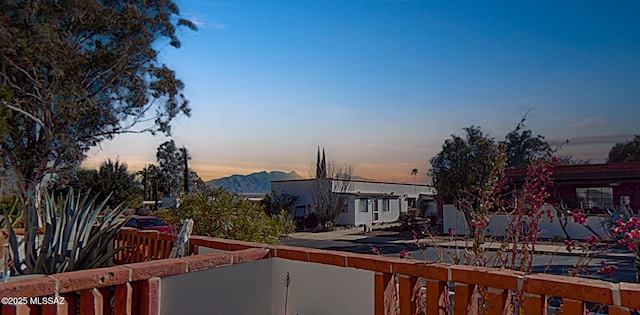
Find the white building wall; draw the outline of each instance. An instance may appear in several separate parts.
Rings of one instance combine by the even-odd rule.
[[[355,214],[355,221],[354,225],[358,226],[359,225],[366,224],[370,226],[372,225],[372,202],[370,199],[366,199],[369,204],[368,211],[366,212],[362,212],[361,209],[361,205],[364,199],[360,198],[354,198]]]
[[[443,205],[443,233],[448,233],[449,229],[455,229],[455,235],[469,235],[470,232],[464,219],[464,215],[451,204]],[[495,214],[490,216],[489,224],[485,229],[486,236],[505,236],[506,232],[509,228],[509,224],[513,217],[505,214]],[[548,218],[544,217],[544,219],[540,222],[539,227],[540,232],[539,237],[551,239],[557,237],[565,238],[565,234],[562,230],[559,221],[555,217],[552,223]],[[565,229],[572,239],[585,239],[593,234],[583,225],[574,223],[570,218]],[[605,217],[601,216],[588,216],[587,221],[588,225],[599,234],[603,239],[607,234],[604,226]],[[551,210],[551,213],[555,215],[556,211],[551,205],[545,205],[541,210]]]
[[[382,203],[384,202],[384,199],[378,199],[379,207],[379,222],[394,222],[398,220],[400,212],[400,210],[398,202],[399,198],[388,198],[389,207],[387,211],[383,211]]]
[[[351,192],[370,193],[392,193],[395,195],[406,195],[415,198],[420,194],[435,195],[436,193],[433,187],[426,185],[405,184],[377,182],[357,181],[351,181]]]
[[[351,195],[346,195],[345,198],[347,198],[347,206],[348,212],[342,213],[339,216],[337,224],[340,225],[349,225],[353,226],[358,225],[356,222],[356,211],[357,209],[355,205],[356,201],[355,197]]]
[[[420,194],[435,196],[435,191],[431,186],[425,185],[402,184],[360,181],[350,181],[349,188],[345,195],[348,199],[348,212],[340,214],[338,221],[338,225],[350,225],[357,226],[363,224],[367,224],[371,225],[373,222],[373,200],[378,199],[378,220],[374,222],[396,222],[400,213],[406,213],[408,209],[407,198],[417,198]],[[272,194],[279,194],[283,193],[299,196],[295,206],[306,206],[310,207],[313,203],[311,192],[313,185],[313,180],[292,180],[288,181],[275,181],[271,182],[271,190]],[[382,204],[383,196],[372,196],[377,194],[393,194],[394,198],[389,198],[389,211],[383,211]],[[369,198],[369,206],[367,212],[360,212],[360,202],[361,196]],[[341,181],[333,181],[334,191],[339,191],[343,184]],[[367,197],[366,194],[373,194]]]
[[[309,180],[296,180],[294,181],[277,181],[271,182],[271,193],[277,195],[282,193],[286,193],[292,195],[298,196],[297,204],[312,204],[311,190],[313,186],[313,182]]]
[[[300,206],[300,207],[304,206],[305,207],[310,208],[313,203],[311,192],[313,182],[308,180],[295,180],[291,181],[277,181],[271,182],[271,193],[277,195],[284,193],[291,195],[297,196],[298,198],[292,210],[291,216],[295,216],[296,207]]]

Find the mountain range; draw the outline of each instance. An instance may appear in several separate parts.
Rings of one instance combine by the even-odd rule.
[[[263,172],[258,172],[247,175],[234,175],[217,179],[214,179],[206,182],[207,185],[213,188],[222,188],[229,192],[243,194],[251,193],[254,194],[265,194],[270,192],[270,180],[281,180],[300,179],[304,178],[294,171],[289,172],[275,171],[268,172],[262,171]]]

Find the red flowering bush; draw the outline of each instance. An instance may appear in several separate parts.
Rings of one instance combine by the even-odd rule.
[[[477,228],[483,228],[489,225],[489,218],[486,216],[483,217],[477,220],[476,219],[472,220],[472,226],[476,227]]]
[[[587,223],[587,216],[579,209],[575,209],[573,210],[568,212],[572,217],[574,222],[578,224],[585,225],[586,227]]]
[[[509,248],[508,253],[502,256],[502,266],[511,269],[519,269],[530,273],[533,269],[533,260],[535,249],[540,231],[539,224],[547,219],[552,223],[554,218],[550,210],[544,210],[543,206],[550,195],[549,191],[553,184],[551,177],[555,171],[551,165],[555,160],[542,158],[532,162],[527,170],[524,184],[521,191],[521,195],[514,201],[514,204],[505,204],[506,208],[513,208],[512,214],[513,218],[509,223],[508,233],[505,238],[504,248]]]
[[[636,256],[636,260],[640,262],[640,218],[636,217],[625,218],[624,216],[612,223],[611,230],[611,236],[621,245],[634,252]],[[572,216],[574,222],[587,226],[586,215],[580,209],[576,209],[569,212]],[[585,239],[586,246],[594,246],[602,240],[596,235],[592,235]],[[597,272],[612,274],[616,267],[608,266],[602,262],[603,266]],[[572,241],[572,244],[567,243],[567,249],[569,250],[575,246]],[[637,272],[640,272],[640,265],[636,265]]]

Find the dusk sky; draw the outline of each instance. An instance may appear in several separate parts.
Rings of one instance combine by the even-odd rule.
[[[418,181],[425,182],[430,159],[439,152],[444,141],[452,134],[463,135],[463,128],[474,124],[499,141],[517,124],[523,114],[530,109],[526,127],[554,142],[570,141],[558,153],[603,163],[612,145],[629,140],[640,131],[640,1],[410,1],[394,0],[328,1],[181,1],[177,1],[183,16],[198,25],[199,31],[180,30],[182,49],[163,48],[160,57],[184,81],[193,117],[175,119],[172,138],[191,152],[191,166],[204,180],[265,170],[295,171],[304,176],[311,174],[318,145],[325,148],[328,160],[353,164],[356,175],[375,180],[413,182],[412,168],[419,168]],[[168,139],[162,136],[122,135],[90,151],[86,166],[94,166],[108,158],[126,161],[133,172],[154,161],[157,146]]]

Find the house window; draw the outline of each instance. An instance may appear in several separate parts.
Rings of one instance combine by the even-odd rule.
[[[382,202],[382,211],[390,211],[390,200],[388,199],[383,199]]]
[[[360,201],[360,207],[359,205],[360,212],[368,212],[368,199],[365,198],[361,198]]]
[[[341,197],[339,200],[342,214],[343,213],[347,213],[349,212],[348,205],[348,199],[344,197]]]
[[[295,208],[294,217],[296,218],[300,218],[304,217],[307,213],[307,207],[309,206],[303,205],[301,206],[296,206]]]
[[[576,188],[576,192],[577,198],[580,204],[581,208],[585,209],[594,210],[612,209],[613,205],[613,187],[589,187],[587,188]]]

